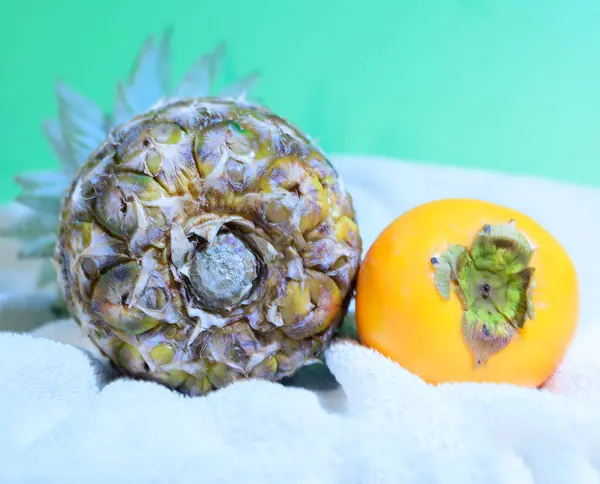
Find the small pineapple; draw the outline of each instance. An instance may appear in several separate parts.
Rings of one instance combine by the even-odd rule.
[[[148,43],[127,86],[119,87],[113,116],[109,117],[82,98],[62,87],[60,123],[48,130],[57,152],[74,168],[64,174],[43,174],[27,187],[30,193],[20,198],[38,210],[33,217],[58,216],[58,243],[49,229],[38,254],[45,257],[54,249],[60,289],[69,311],[99,349],[127,375],[159,382],[188,395],[201,395],[242,378],[282,379],[318,357],[341,323],[351,299],[362,248],[351,198],[326,156],[309,137],[270,110],[245,100],[243,92],[254,76],[212,97],[209,88],[223,49],[204,57],[171,95],[166,95],[168,37],[158,46]],[[60,208],[55,204],[57,187],[63,196]]]

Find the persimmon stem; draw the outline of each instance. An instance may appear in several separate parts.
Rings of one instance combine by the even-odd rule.
[[[492,226],[487,224],[479,231],[470,249],[459,245],[450,245],[443,254],[432,257],[431,262],[434,268],[434,279],[437,290],[445,300],[449,300],[454,287],[463,307],[462,329],[464,338],[472,353],[475,366],[485,365],[491,356],[500,351],[508,345],[523,327],[527,319],[534,319],[534,308],[532,300],[532,292],[535,286],[534,269],[529,266],[534,250],[526,237],[517,230],[513,220],[507,224]]]

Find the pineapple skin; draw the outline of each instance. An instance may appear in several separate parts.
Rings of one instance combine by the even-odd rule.
[[[317,358],[329,343],[345,315],[353,293],[362,247],[351,196],[323,152],[301,131],[266,108],[231,98],[194,98],[161,105],[112,130],[80,170],[63,198],[55,256],[59,269],[59,286],[70,312],[100,350],[127,375],[159,382],[187,395],[202,395],[246,377],[277,381]],[[210,262],[219,261],[225,271],[212,270]]]

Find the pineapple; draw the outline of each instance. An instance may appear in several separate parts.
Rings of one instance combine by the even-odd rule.
[[[60,123],[47,129],[56,150],[66,162],[65,173],[29,177],[22,200],[38,210],[32,215],[52,226],[36,242],[36,254],[46,258],[53,251],[60,290],[68,310],[100,351],[128,376],[155,381],[188,395],[202,395],[243,378],[281,380],[318,358],[342,322],[352,296],[362,248],[351,197],[323,151],[303,132],[265,107],[246,100],[243,92],[254,76],[214,96],[208,91],[223,49],[204,57],[171,95],[166,94],[168,36],[158,47],[148,42],[127,85],[119,87],[114,112],[109,118],[91,103],[61,87]]]

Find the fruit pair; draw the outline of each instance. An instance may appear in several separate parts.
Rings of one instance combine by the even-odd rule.
[[[245,100],[245,95],[256,79],[252,76],[214,95],[210,87],[224,55],[223,47],[202,58],[174,90],[167,87],[169,37],[158,44],[148,41],[128,82],[118,87],[114,110],[110,116],[65,86],[59,86],[59,121],[46,124],[46,133],[63,166],[62,172],[25,174],[17,177],[25,192],[17,199],[33,208],[33,213],[6,234],[25,238],[22,255],[55,259],[60,289],[68,310],[94,343],[117,366],[132,376],[153,380],[187,394],[200,395],[242,378],[282,379],[318,357],[338,329],[352,298],[361,259],[362,245],[352,200],[325,154],[307,135],[269,110]],[[566,254],[542,228],[520,214],[477,201],[442,201],[404,215],[383,233],[366,256],[358,281],[357,320],[360,339],[430,381],[473,379],[538,384],[554,366],[572,334],[576,292],[560,289],[576,280]],[[531,247],[519,230],[533,238],[538,248]],[[468,243],[481,230],[474,249]],[[537,323],[529,324],[535,306]],[[518,228],[505,224],[514,217]],[[54,273],[44,271],[45,282]],[[552,282],[558,274],[564,282]]]

